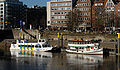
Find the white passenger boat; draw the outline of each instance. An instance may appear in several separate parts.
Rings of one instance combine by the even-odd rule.
[[[10,49],[11,50],[18,50],[31,51],[48,51],[52,50],[52,46],[51,48],[49,41],[48,43],[48,39],[38,39],[38,42],[33,43],[29,43],[25,40],[17,40],[17,41],[12,43]]]
[[[100,48],[100,43],[96,41],[81,41],[75,40],[72,40],[68,41],[68,49],[67,47],[66,52],[72,53],[76,53],[90,55],[102,55],[103,53],[103,48]]]

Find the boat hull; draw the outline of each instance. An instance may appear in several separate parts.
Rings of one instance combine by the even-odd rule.
[[[76,51],[68,50],[67,48],[66,52],[71,53],[79,54],[90,55],[103,55],[103,51],[104,50],[100,49],[96,51]]]
[[[15,46],[17,47],[10,47],[10,50],[16,50],[29,51],[35,51],[44,52],[51,51],[53,47],[49,47],[41,48],[34,48],[36,47],[32,48],[30,47],[26,48],[28,47],[22,47],[22,48]]]

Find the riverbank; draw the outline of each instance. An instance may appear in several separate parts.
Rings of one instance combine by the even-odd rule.
[[[101,40],[100,45],[100,47],[103,48],[115,49],[115,46],[116,42],[107,42],[109,41],[104,42],[106,41],[102,42]],[[12,42],[12,39],[11,42],[5,41],[0,42],[0,49],[3,50],[9,50],[10,46]],[[58,46],[58,40],[50,40],[51,47],[52,46]],[[69,40],[63,40],[63,46],[67,48],[68,46],[67,47],[68,41]],[[35,40],[30,40],[33,41],[37,41]],[[14,41],[14,40],[13,39],[13,41]],[[60,44],[60,46],[61,46],[61,45]]]
[[[117,35],[113,34],[102,33],[94,32],[79,33],[67,31],[42,31],[44,32],[40,32],[41,36],[41,38],[51,39],[50,40],[50,42],[52,46],[58,46],[58,33],[61,34],[62,32],[63,36],[63,46],[66,47],[67,47],[68,41],[69,40],[80,40],[82,38],[85,40],[101,40],[100,45],[100,47],[104,48],[108,48],[113,49],[115,48],[116,41],[117,39]],[[19,36],[19,30],[11,30],[13,31],[14,39],[4,39],[4,40],[0,42],[0,49],[5,49],[9,50],[10,46],[12,42],[13,41],[17,40],[19,38],[18,34]],[[26,39],[30,41],[36,41],[36,39],[30,38],[29,38],[26,36],[25,35],[25,33],[23,33],[25,37],[23,37]],[[36,38],[39,38],[37,37],[38,35],[36,34],[40,33],[36,30],[35,29],[36,33],[35,31],[36,35]],[[61,35],[59,35],[60,37],[61,40]]]

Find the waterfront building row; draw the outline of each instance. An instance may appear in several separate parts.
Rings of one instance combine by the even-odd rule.
[[[25,19],[26,10],[25,10],[27,6],[23,4],[23,3],[18,0],[0,0],[0,29],[12,28],[16,28],[20,27],[20,21],[25,21],[26,17]]]
[[[119,6],[120,8],[120,0],[113,0],[115,1],[111,0],[52,0],[48,2],[47,3],[47,25],[48,27],[57,28],[61,28],[65,27],[67,28],[70,23],[71,25],[71,20],[72,22],[75,21],[76,23],[77,29],[89,30],[92,28],[94,30],[114,30],[120,27],[119,18],[120,10]],[[70,14],[71,16],[72,19],[70,19]],[[73,18],[75,17],[76,19]]]

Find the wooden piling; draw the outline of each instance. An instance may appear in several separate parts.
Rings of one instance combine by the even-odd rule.
[[[60,33],[56,33],[58,34],[58,47],[60,47]]]

